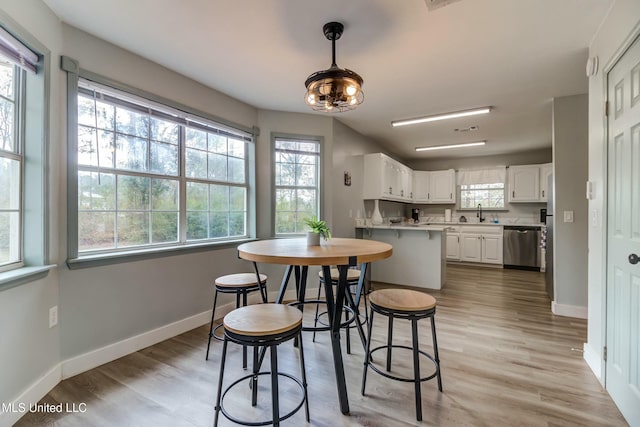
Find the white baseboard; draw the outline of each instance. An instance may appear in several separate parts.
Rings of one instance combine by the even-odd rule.
[[[61,380],[61,364],[57,364],[32,384],[18,397],[10,404],[10,411],[0,412],[0,427],[11,426],[17,422],[25,413],[29,411],[30,406],[35,404],[58,384]]]
[[[14,410],[6,412],[0,412],[0,427],[10,426],[17,422],[25,413],[20,411],[20,403],[25,403],[27,412],[30,404],[35,404],[58,384],[62,380],[76,375],[140,350],[147,347],[176,336],[209,323],[211,319],[211,309],[203,312],[123,340],[91,351],[66,360],[56,365],[48,372],[30,386],[10,405]],[[235,301],[216,307],[216,318],[220,319],[235,307]],[[249,296],[249,303],[257,303],[261,301],[259,294],[255,293]],[[292,300],[296,298],[294,289],[285,293],[285,300]],[[269,301],[274,301],[277,296],[277,292],[269,292],[268,297]],[[206,346],[206,342],[203,342],[203,358]]]
[[[209,323],[211,319],[211,309],[198,314],[143,333],[66,360],[62,362],[62,380],[71,377],[145,348]],[[235,307],[235,301],[216,307],[216,319],[221,319]],[[249,296],[249,303],[256,303],[261,301],[258,292]],[[295,299],[295,291],[290,291],[285,294],[286,299]],[[268,293],[269,301],[275,300],[277,292]],[[203,344],[203,349],[207,347]]]
[[[583,357],[587,364],[593,372],[596,377],[601,384],[602,382],[602,360],[600,354],[588,343],[584,343],[583,348]]]
[[[576,318],[587,319],[588,317],[588,311],[586,306],[576,306],[563,304],[559,304],[554,301],[553,300],[551,308],[553,313],[560,316],[572,317]]]

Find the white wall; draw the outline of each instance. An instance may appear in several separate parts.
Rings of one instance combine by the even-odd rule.
[[[587,94],[553,98],[553,154],[555,211],[553,219],[554,223],[554,306],[554,313],[566,315],[578,315],[586,312],[587,302],[587,278],[588,212],[585,194],[585,183],[587,179],[588,151],[588,115],[587,111],[588,103]],[[574,211],[574,220],[571,224],[563,221],[563,211]]]
[[[598,223],[589,225],[588,284],[588,341],[585,347],[585,358],[596,375],[604,383],[604,362],[602,356],[605,343],[606,273],[605,257],[606,251],[606,141],[604,113],[604,106],[606,82],[606,71],[610,69],[621,52],[622,47],[631,45],[632,38],[640,34],[640,2],[636,0],[617,0],[592,41],[589,50],[589,57],[599,57],[600,69],[597,74],[589,79],[589,180],[594,183],[594,198],[589,201],[589,217],[596,216]]]
[[[59,304],[58,287],[58,273],[55,269],[45,278],[0,291],[0,385],[0,402],[10,403],[57,366],[60,361],[60,327],[48,328],[48,309]],[[26,42],[33,40],[46,47],[51,53],[51,80],[50,89],[51,107],[49,117],[50,123],[59,123],[63,116],[60,108],[62,75],[57,69],[57,60],[62,44],[60,25],[56,16],[39,0],[0,0],[0,21],[11,31],[24,38]],[[60,158],[63,153],[60,149],[61,132],[59,126],[52,126],[48,132],[50,146],[49,183],[51,209],[47,223],[50,239],[49,251],[52,264],[60,261],[57,243],[59,234],[58,228],[61,216],[57,201],[60,197],[58,190],[60,179]],[[5,418],[0,413],[0,426]]]

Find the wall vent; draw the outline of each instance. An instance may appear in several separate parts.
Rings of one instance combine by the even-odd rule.
[[[429,11],[432,11],[448,5],[455,2],[459,1],[461,0],[425,0],[426,5]]]

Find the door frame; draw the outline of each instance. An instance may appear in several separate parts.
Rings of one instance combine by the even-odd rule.
[[[608,298],[607,298],[609,287],[608,277],[609,269],[609,248],[608,244],[609,236],[609,231],[608,220],[610,207],[609,206],[609,145],[610,141],[609,122],[609,117],[603,110],[602,118],[603,122],[603,134],[604,142],[601,153],[603,176],[603,203],[602,216],[601,220],[603,225],[602,229],[601,241],[603,245],[603,267],[601,273],[601,281],[604,285],[601,292],[602,321],[601,330],[602,347],[606,347],[608,338],[607,334],[609,313],[608,312]],[[633,28],[624,40],[618,47],[606,63],[602,70],[601,90],[603,95],[604,105],[607,105],[609,109],[608,113],[611,114],[611,108],[608,90],[610,72],[635,41],[640,37],[640,20]],[[601,381],[605,389],[607,388],[607,363],[604,358],[604,354],[601,354]]]

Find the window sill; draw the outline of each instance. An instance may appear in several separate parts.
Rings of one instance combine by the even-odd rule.
[[[118,264],[126,262],[131,262],[200,252],[220,249],[233,248],[242,243],[257,240],[256,238],[244,238],[236,240],[212,243],[210,242],[199,244],[195,244],[157,248],[149,248],[119,252],[105,253],[82,255],[76,258],[67,259],[66,264],[71,270]]]
[[[24,267],[0,273],[0,292],[22,284],[30,282],[46,277],[49,271],[50,270],[57,267],[55,264],[51,265],[28,267]]]

